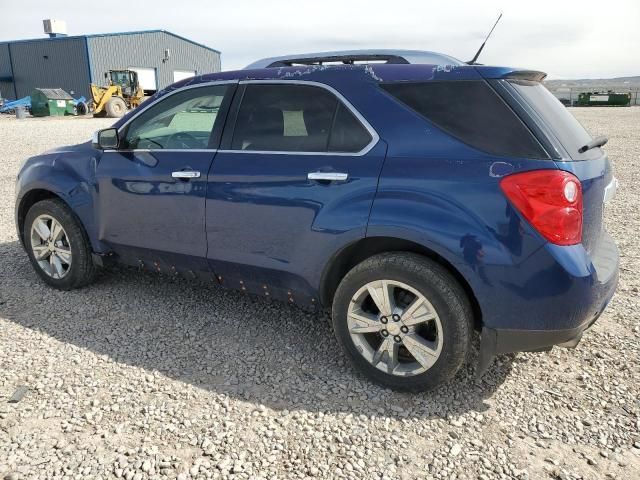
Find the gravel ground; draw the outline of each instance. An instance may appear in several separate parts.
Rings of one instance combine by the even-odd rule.
[[[469,367],[452,384],[432,393],[416,395],[395,393],[367,383],[344,363],[326,318],[281,305],[206,286],[123,269],[110,269],[90,288],[64,293],[47,288],[38,280],[16,238],[13,216],[14,178],[23,158],[51,147],[86,140],[93,130],[108,125],[108,120],[71,118],[18,120],[0,117],[0,440],[0,479],[55,478],[195,479],[214,478],[324,478],[571,479],[640,479],[640,345],[638,334],[640,247],[640,159],[640,108],[595,108],[571,110],[593,133],[611,135],[607,148],[622,186],[617,197],[606,213],[608,226],[620,245],[622,267],[619,291],[606,312],[576,350],[555,349],[550,353],[501,357],[481,380],[475,380]],[[20,402],[10,404],[8,400],[22,384],[30,388]]]

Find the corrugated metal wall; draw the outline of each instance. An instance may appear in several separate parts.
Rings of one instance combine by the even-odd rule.
[[[220,71],[220,54],[165,32],[148,32],[117,35],[110,35],[89,37],[88,41],[91,70],[93,81],[99,84],[104,84],[104,73],[111,69],[135,67],[155,68],[158,86],[159,90],[173,83],[173,71],[178,70],[195,70],[197,74],[216,72]],[[167,49],[171,52],[167,60],[163,61]]]
[[[84,38],[70,38],[66,39],[46,39],[34,41],[14,42],[10,44],[14,80],[18,98],[29,95],[34,88],[61,88],[77,97],[81,95],[87,96],[89,92],[89,72],[87,61],[86,43]]]
[[[15,94],[12,82],[7,80],[13,76],[11,66],[9,51],[9,44],[0,44],[0,97],[4,98],[15,99]]]

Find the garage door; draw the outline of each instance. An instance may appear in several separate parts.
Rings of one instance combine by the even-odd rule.
[[[173,81],[175,82],[188,78],[192,77],[196,75],[196,71],[192,70],[174,70],[173,75]]]
[[[156,91],[157,89],[156,69],[152,68],[136,67],[129,67],[129,69],[137,72],[140,86],[146,91]]]

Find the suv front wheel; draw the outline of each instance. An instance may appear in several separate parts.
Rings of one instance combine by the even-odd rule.
[[[440,265],[422,256],[411,253],[394,252],[376,255],[357,265],[342,280],[335,294],[332,312],[334,331],[339,342],[358,370],[370,379],[387,387],[399,390],[422,391],[431,389],[451,379],[463,365],[470,349],[472,330],[472,312],[466,295],[455,279]]]
[[[92,261],[90,244],[81,224],[70,209],[59,199],[47,199],[35,203],[29,210],[26,216],[24,226],[24,243],[31,262],[39,276],[49,285],[59,290],[69,290],[81,287],[91,283],[95,275],[95,267]]]

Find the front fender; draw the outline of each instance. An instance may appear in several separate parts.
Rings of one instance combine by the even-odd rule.
[[[70,149],[61,149],[28,159],[18,175],[16,185],[16,202],[15,215],[19,236],[22,241],[22,234],[20,227],[26,214],[26,207],[34,197],[43,191],[50,192],[64,201],[77,216],[85,229],[94,251],[99,252],[103,251],[97,240],[94,201],[96,194],[95,172],[97,160],[94,151],[90,149],[75,149],[71,146]]]

